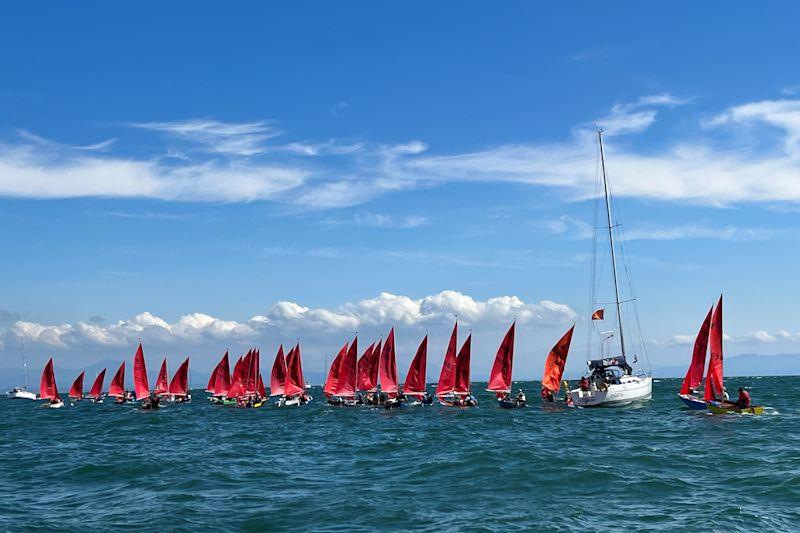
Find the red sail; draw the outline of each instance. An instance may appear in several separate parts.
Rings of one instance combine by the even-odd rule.
[[[50,358],[43,370],[40,383],[40,398],[44,400],[53,400],[60,399],[56,383],[52,358]]]
[[[189,360],[189,356],[184,362],[183,362],[174,375],[169,385],[168,390],[169,393],[176,396],[188,396],[188,382]]]
[[[452,393],[454,391],[456,379],[456,365],[457,331],[458,325],[456,321],[448,346],[443,363],[435,395],[440,396]]]
[[[73,383],[70,389],[69,394],[70,398],[83,399],[83,386],[85,371],[79,375]]]
[[[272,367],[270,383],[270,396],[284,395],[287,370],[286,360],[284,353],[283,346],[280,345]],[[289,355],[291,356],[291,350]]]
[[[396,364],[396,354],[394,328],[392,328],[383,347],[380,357],[379,367],[379,371],[381,387],[381,391],[385,393],[390,397],[394,397],[398,392],[398,378]]]
[[[134,387],[136,399],[140,400],[149,396],[150,390],[146,366],[141,343],[139,343],[134,359]]]
[[[380,355],[382,351],[383,342],[381,338],[373,349],[370,359],[366,362],[368,366],[365,370],[369,378],[371,385],[370,389],[363,389],[373,392],[377,390],[379,377],[379,369]],[[360,372],[360,365],[359,370]]]
[[[266,398],[266,393],[264,384],[263,379],[263,378],[259,373],[257,383],[257,391],[258,395],[262,398]]]
[[[95,399],[99,398],[102,393],[102,388],[105,376],[106,371],[105,367],[97,376],[87,396],[88,398]]]
[[[335,393],[336,396],[347,398],[355,396],[356,390],[357,354],[357,337],[355,337],[346,355],[341,359]]]
[[[300,345],[298,344],[291,350],[287,364],[287,376],[284,388],[284,394],[288,397],[305,393],[305,379],[303,373],[302,366]]]
[[[349,345],[346,342],[331,364],[327,378],[323,388],[324,394],[328,397],[335,395],[338,383],[341,363],[347,354]]]
[[[253,350],[249,350],[245,355],[242,361],[240,373],[240,378],[242,389],[242,394],[247,394],[248,392],[249,378],[251,370],[252,361],[253,355]]]
[[[229,355],[227,350],[222,359],[215,370],[216,378],[213,387],[213,395],[226,395],[231,384],[231,378],[229,364]]]
[[[125,380],[125,362],[124,360],[116,373],[113,378],[109,386],[108,392],[108,396],[115,397],[120,397],[124,396],[125,392],[125,388],[124,384]]]
[[[705,401],[709,401],[723,399],[724,384],[723,377],[723,334],[722,323],[723,315],[722,310],[723,300],[721,295],[719,301],[713,313],[710,328],[709,340],[710,348],[710,357],[705,386],[704,397]]]
[[[357,366],[358,370],[357,383],[357,388],[360,390],[370,390],[376,387],[376,380],[373,380],[370,372],[371,368],[371,360],[373,359],[378,360],[374,356],[375,348],[375,344],[371,343],[359,360]]]
[[[546,360],[542,382],[542,388],[545,388],[554,393],[560,390],[561,380],[569,351],[575,326],[573,325],[551,350]]]
[[[698,333],[694,346],[692,360],[680,390],[680,394],[690,394],[699,387],[702,381],[705,367],[706,354],[708,346],[709,336],[713,307],[709,311]]]
[[[456,365],[456,375],[455,392],[458,394],[468,394],[470,391],[470,370],[471,348],[471,334],[470,334],[459,352]]]
[[[242,376],[244,364],[244,358],[240,357],[235,365],[229,388],[227,392],[227,398],[237,398],[243,395],[244,391],[242,381]]]
[[[220,363],[215,367],[210,376],[205,392],[214,394],[214,387],[216,383],[218,373],[220,369]]]
[[[155,387],[154,392],[156,395],[167,394],[169,387],[168,382],[167,361],[164,357],[160,370]]]
[[[514,352],[515,323],[512,323],[497,352],[490,375],[487,390],[493,392],[499,395],[510,392],[512,383],[512,372]]]
[[[421,397],[426,393],[426,377],[427,355],[427,349],[428,337],[426,335],[420,344],[414,358],[411,363],[403,388],[405,395]]]

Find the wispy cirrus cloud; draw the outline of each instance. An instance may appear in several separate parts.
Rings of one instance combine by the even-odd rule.
[[[282,133],[272,122],[263,121],[236,123],[219,121],[211,119],[191,119],[193,120],[132,123],[131,127],[164,133],[174,137],[194,143],[202,149],[215,153],[236,156],[252,156],[265,152],[264,142],[269,139],[278,136]]]

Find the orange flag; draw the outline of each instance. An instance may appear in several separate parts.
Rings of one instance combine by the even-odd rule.
[[[592,314],[591,319],[592,320],[603,320],[604,318],[604,308],[603,310],[602,308],[597,310]]]

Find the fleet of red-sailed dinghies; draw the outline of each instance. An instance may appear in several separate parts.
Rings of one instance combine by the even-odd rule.
[[[438,404],[445,407],[462,409],[478,407],[478,400],[472,391],[471,370],[472,331],[458,349],[458,325],[456,321],[445,350],[439,377],[432,395],[428,390],[426,377],[427,367],[428,336],[423,337],[413,358],[402,386],[398,377],[395,329],[390,330],[386,339],[371,343],[359,358],[358,337],[344,343],[331,363],[322,389],[326,405],[338,408],[377,406],[387,409]],[[546,358],[540,388],[542,406],[549,410],[626,406],[651,401],[653,379],[649,371],[633,371],[639,359],[627,343],[622,305],[636,300],[622,300],[618,275],[615,235],[620,224],[614,216],[603,147],[603,135],[600,129],[597,134],[601,167],[597,188],[595,217],[604,212],[602,223],[595,226],[608,242],[615,322],[614,331],[600,331],[600,358],[587,361],[588,370],[575,389],[563,377],[574,331],[574,325],[558,340]],[[205,389],[213,405],[246,408],[262,408],[273,398],[275,407],[301,407],[313,400],[303,374],[301,348],[298,341],[285,355],[282,344],[278,349],[271,368],[268,395],[262,375],[260,351],[254,347],[236,360],[231,373],[229,353],[225,353],[214,369]],[[749,392],[740,387],[736,401],[731,401],[724,385],[722,316],[723,300],[721,295],[704,320],[696,338],[690,364],[678,395],[686,408],[721,415],[764,414],[765,407],[751,404]],[[125,389],[126,362],[121,363],[104,395],[102,391],[106,368],[97,375],[88,394],[83,393],[85,372],[81,372],[70,388],[68,396],[71,404],[87,400],[92,404],[111,400],[115,404],[137,403],[141,409],[154,410],[166,405],[191,402],[188,356],[170,381],[166,358],[162,361],[154,389],[150,388],[143,349],[140,342],[133,359],[133,391]],[[512,323],[499,345],[487,382],[487,391],[494,394],[501,409],[527,408],[528,403],[522,386],[514,392],[512,379],[515,350],[516,323]],[[39,397],[49,409],[64,407],[56,385],[52,357],[43,369]],[[596,309],[596,279],[592,279],[592,309],[588,319],[591,357],[591,331],[596,322],[605,320],[605,308]],[[9,398],[38,399],[26,386],[8,391]],[[615,336],[619,343],[619,355],[606,355],[602,343]],[[593,278],[598,271],[596,253],[593,257]]]
[[[395,329],[390,329],[385,341],[372,342],[358,358],[358,336],[343,344],[330,365],[323,388],[326,404],[331,407],[378,407],[389,409],[437,404],[450,408],[475,408],[479,403],[471,389],[470,373],[472,332],[458,350],[458,322],[449,338],[438,380],[432,393],[427,384],[428,335],[422,339],[412,359],[402,386],[398,377]],[[268,393],[261,373],[260,351],[254,347],[237,359],[231,372],[229,353],[225,353],[214,368],[205,389],[212,405],[245,408],[260,408],[268,405],[271,397],[275,407],[300,407],[312,401],[303,373],[301,347],[298,342],[285,354],[283,345],[279,346],[271,367]],[[678,395],[688,409],[703,410],[712,414],[764,414],[765,407],[750,404],[749,393],[741,388],[737,401],[730,401],[723,382],[722,325],[722,296],[703,321],[694,344],[690,364]],[[94,403],[135,404],[142,410],[157,410],[168,404],[179,404],[192,401],[189,373],[190,357],[184,360],[170,380],[166,357],[162,361],[153,389],[149,384],[143,347],[140,342],[133,357],[133,391],[125,388],[126,361],[122,362],[104,394],[105,367],[96,375],[88,393],[84,393],[85,371],[81,372],[71,385],[68,395],[70,406],[80,402]],[[574,324],[556,343],[546,357],[540,386],[542,408],[548,410],[583,408],[575,402],[574,391],[563,377],[575,327]],[[486,391],[493,393],[501,409],[529,407],[522,385],[515,390],[512,376],[515,348],[516,323],[512,323],[499,345],[487,382]],[[44,407],[55,409],[64,407],[56,382],[53,359],[49,358],[42,372],[38,399],[45,400]],[[599,375],[594,370],[580,379],[579,390],[589,390],[589,386],[602,388],[605,384],[596,381]],[[612,373],[601,374],[610,382],[619,378]],[[604,366],[620,365],[617,360]],[[563,398],[557,397],[563,388]]]

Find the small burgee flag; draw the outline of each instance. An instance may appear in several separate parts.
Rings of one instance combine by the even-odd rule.
[[[592,320],[603,320],[604,318],[604,308],[603,310],[602,308],[597,310],[592,314],[591,319]]]

